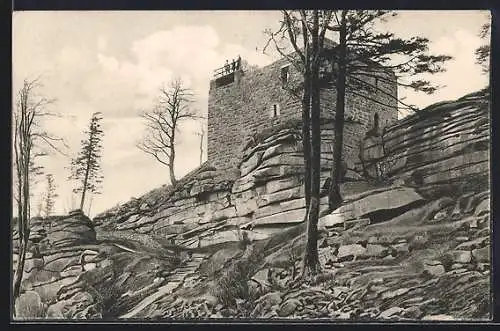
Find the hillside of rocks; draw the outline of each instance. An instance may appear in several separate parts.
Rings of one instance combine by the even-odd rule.
[[[177,187],[164,186],[90,219],[77,210],[65,216],[33,220],[22,295],[15,306],[18,318],[83,319],[101,319],[272,318],[475,320],[490,318],[490,205],[489,172],[489,113],[487,92],[482,91],[451,102],[438,103],[403,120],[375,135],[367,135],[359,147],[360,164],[347,165],[341,188],[345,202],[340,208],[320,219],[319,253],[322,270],[318,277],[301,281],[301,256],[305,242],[304,205],[301,173],[303,165],[297,128],[281,128],[260,141],[243,148],[240,169],[220,171],[206,163],[183,178]],[[324,153],[322,181],[327,179],[330,159]],[[323,130],[324,140],[334,133]],[[14,239],[14,263],[17,248]]]

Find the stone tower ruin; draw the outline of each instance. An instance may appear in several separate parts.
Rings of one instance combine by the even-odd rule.
[[[250,139],[260,132],[278,127],[288,121],[301,119],[301,105],[300,92],[301,74],[283,57],[272,64],[259,68],[248,67],[245,62],[235,61],[235,66],[230,62],[218,69],[210,83],[208,110],[208,162],[219,169],[237,168],[241,159],[242,149]],[[344,157],[349,169],[359,162],[359,142],[377,121],[379,131],[397,120],[397,83],[395,73],[386,68],[380,67],[380,71],[384,76],[383,81],[373,77],[360,75],[356,76],[375,88],[358,89],[350,88],[347,80],[344,137]],[[323,123],[322,128],[322,153],[332,152],[331,140],[323,136],[323,130],[333,132],[336,96],[333,61],[325,57],[322,62],[320,78],[322,83],[321,90],[321,115]],[[290,90],[295,90],[296,97]]]

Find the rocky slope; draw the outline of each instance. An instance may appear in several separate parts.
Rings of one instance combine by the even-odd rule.
[[[232,249],[220,250],[209,258],[192,279],[177,290],[173,296],[165,296],[136,314],[135,318],[211,318],[220,317],[265,318],[387,319],[456,319],[463,320],[488,319],[491,304],[490,283],[489,201],[487,191],[458,199],[444,197],[413,209],[387,222],[369,225],[361,224],[345,231],[342,226],[322,230],[319,249],[323,272],[308,284],[297,281],[300,274],[300,255],[305,241],[300,231],[289,231],[278,238],[248,245],[245,249],[236,252]],[[456,201],[464,201],[463,206],[469,207],[460,210],[459,216],[451,217]]]
[[[361,165],[347,165],[342,191],[346,200],[338,210],[321,218],[319,248],[322,273],[306,282],[301,281],[301,260],[305,239],[303,190],[300,175],[302,164],[296,129],[281,129],[243,150],[243,159],[238,170],[221,172],[207,164],[187,175],[176,189],[166,186],[99,215],[92,221],[79,212],[46,220],[33,220],[29,257],[23,283],[24,292],[15,307],[19,317],[119,319],[220,318],[230,317],[253,318],[398,319],[490,319],[490,203],[488,173],[489,116],[485,93],[476,93],[453,102],[441,103],[396,124],[377,136],[367,137],[360,147]],[[325,155],[322,178],[327,179],[329,161]]]
[[[143,244],[139,241],[127,240],[121,242],[115,239],[111,241],[98,237],[91,221],[79,211],[74,211],[69,216],[52,217],[48,219],[34,219],[31,226],[29,252],[27,256],[22,286],[24,292],[16,304],[15,309],[17,318],[83,319],[92,318],[111,318],[117,315],[117,312],[138,302],[161,286],[169,272],[181,263],[181,255],[167,248],[159,249]],[[14,231],[14,242],[13,267],[17,260],[17,233]],[[33,306],[40,308],[33,310]]]

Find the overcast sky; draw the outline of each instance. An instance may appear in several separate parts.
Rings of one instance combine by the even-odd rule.
[[[138,114],[152,106],[161,84],[178,75],[197,93],[197,108],[206,115],[209,82],[213,69],[221,66],[225,60],[240,56],[251,64],[266,65],[277,59],[275,54],[262,54],[262,48],[267,40],[263,32],[266,28],[276,29],[281,13],[274,11],[200,11],[138,12],[124,11],[120,12],[16,12],[13,16],[13,89],[18,90],[25,78],[41,77],[45,87],[39,91],[45,96],[58,99],[50,108],[63,116],[45,123],[48,131],[65,139],[70,147],[70,154],[75,154],[92,113],[99,111],[103,113],[103,127],[104,133],[102,166],[104,177],[102,195],[93,198],[91,216],[168,182],[168,170],[134,146],[142,138],[144,125]],[[419,35],[430,39],[430,51],[455,56],[447,65],[448,72],[433,76],[433,81],[445,87],[431,96],[400,91],[400,96],[406,96],[406,102],[422,107],[438,101],[456,98],[484,87],[488,79],[475,63],[474,50],[483,43],[478,36],[481,25],[489,21],[488,11],[406,11],[391,19],[382,28],[404,37]],[[176,171],[178,178],[199,165],[199,137],[195,134],[204,123],[191,121],[183,126],[178,148]],[[54,174],[58,189],[59,198],[55,208],[58,213],[75,208],[79,199],[71,194],[72,185],[67,181],[69,160],[61,155],[52,155],[42,162],[48,173]]]

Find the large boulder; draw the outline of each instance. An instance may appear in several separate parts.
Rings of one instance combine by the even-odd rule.
[[[351,202],[340,207],[331,214],[334,215],[338,215],[339,218],[346,220],[362,218],[378,211],[387,211],[397,209],[420,202],[424,202],[424,198],[417,193],[413,188],[405,187],[394,187],[382,192],[376,193]],[[340,221],[333,220],[328,220],[329,223],[336,223]]]
[[[69,247],[78,245],[95,243],[96,235],[94,228],[90,219],[81,212],[77,211],[70,213],[69,217],[65,217],[59,218],[53,222],[49,231],[47,231],[47,235],[45,239],[50,245],[57,247]]]

